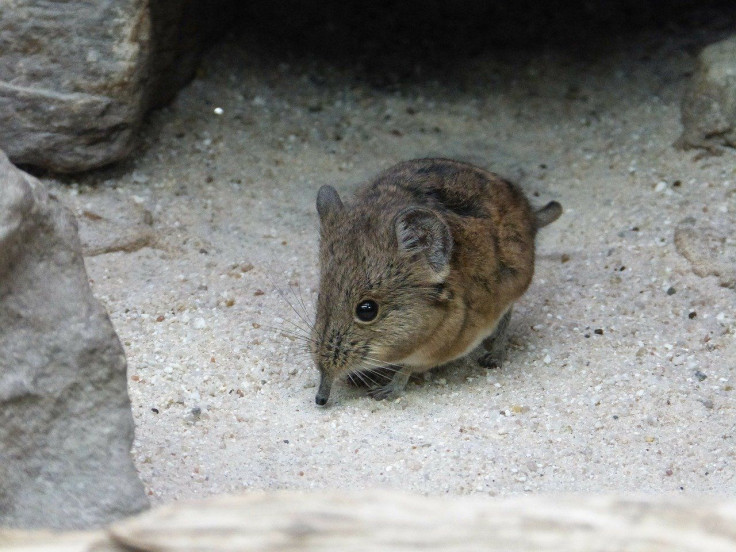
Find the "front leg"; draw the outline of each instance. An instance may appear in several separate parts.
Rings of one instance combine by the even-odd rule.
[[[396,370],[390,382],[385,385],[372,388],[369,392],[370,396],[377,400],[381,400],[389,398],[395,398],[401,395],[405,388],[409,380],[411,373],[411,369],[405,366],[401,367],[395,366],[391,366]]]
[[[511,308],[502,317],[493,333],[482,342],[483,346],[487,352],[478,359],[478,363],[485,368],[500,368],[505,360],[506,350],[508,339],[507,331],[511,315]]]

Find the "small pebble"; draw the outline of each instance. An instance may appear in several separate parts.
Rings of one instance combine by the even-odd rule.
[[[702,382],[703,381],[707,378],[707,375],[702,372],[698,370],[694,374],[697,379]]]
[[[185,422],[192,424],[196,423],[200,419],[201,413],[201,407],[193,407],[190,411],[184,418]]]
[[[215,115],[221,115],[225,112],[224,111],[221,107],[217,107],[213,109]]]
[[[674,295],[676,293],[676,289],[674,287],[670,287],[666,290],[666,294],[672,296],[670,295]]]
[[[597,328],[599,329],[595,329],[594,332],[597,335],[603,335],[604,332],[603,329]]]
[[[696,318],[697,314],[697,312],[696,311],[692,311],[688,314],[688,318],[691,319],[692,319]]]

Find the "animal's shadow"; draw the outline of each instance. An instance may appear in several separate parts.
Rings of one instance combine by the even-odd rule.
[[[485,354],[485,350],[481,345],[464,357],[436,367],[426,372],[412,375],[403,396],[418,394],[431,394],[440,392],[439,388],[462,392],[464,389],[471,390],[480,386],[488,386],[487,379],[492,373],[500,378],[513,372],[525,364],[529,354],[528,344],[536,339],[525,315],[512,320],[509,329],[509,340],[507,345],[505,361],[502,366],[494,368],[486,368],[477,361]],[[337,402],[351,402],[369,397],[369,391],[372,386],[388,384],[395,370],[390,367],[386,367],[347,376],[343,381]]]

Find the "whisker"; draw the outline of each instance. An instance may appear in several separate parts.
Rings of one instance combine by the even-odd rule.
[[[293,292],[293,294],[299,302],[301,306],[303,311],[308,318],[310,317],[310,312],[314,312],[314,305],[312,304],[310,309],[308,309],[304,301],[302,294],[301,286],[297,286],[299,293]]]
[[[368,356],[364,356],[366,357],[363,357],[364,361],[369,361],[366,363],[371,363],[372,366],[379,367],[386,367],[387,363],[377,358],[372,357]]]
[[[357,377],[363,384],[369,387],[372,385],[377,387],[378,383],[370,377],[368,373],[358,369],[359,370],[354,370],[349,373],[349,375],[353,375]]]
[[[295,330],[292,329],[261,324],[260,328],[279,332],[290,333],[303,339],[306,339],[314,341],[311,337],[311,333],[307,331],[299,325],[287,320],[283,322],[289,322],[293,327],[294,325]]]
[[[300,306],[304,317],[300,317],[311,329],[311,324],[307,321],[310,317],[309,313],[300,295],[297,295],[290,283],[287,288],[291,294],[296,304]]]
[[[307,335],[311,333],[312,325],[301,317],[292,304],[288,301],[280,290],[276,289],[277,292],[281,297],[290,307],[297,315],[302,322],[304,324],[308,327],[306,328],[295,322],[287,318],[284,319],[284,322],[287,322],[296,328],[301,332]],[[261,327],[269,327],[261,324]],[[276,329],[271,326],[270,329]]]
[[[271,326],[260,326],[262,327],[280,333],[286,337],[300,341],[305,344],[319,344],[319,342],[313,338],[293,333],[285,329]],[[386,369],[393,372],[397,371],[397,369],[391,367],[381,360],[370,357],[364,357],[362,364],[368,368],[361,368],[364,370],[373,371],[381,369]],[[333,345],[327,345],[327,352],[331,353],[337,351],[343,352],[347,349],[344,347],[337,347]],[[311,354],[311,351],[305,349],[304,354]]]
[[[303,343],[308,344],[312,344],[317,342],[308,337],[290,332],[287,330],[279,328],[269,328],[269,329],[282,335],[290,339],[297,340]]]
[[[293,353],[293,357],[295,360],[310,359],[311,359],[311,353],[308,351],[303,350],[295,353]]]
[[[289,323],[296,328],[303,332],[305,336],[309,336],[311,335],[311,331],[305,329],[291,320],[286,320],[284,321]]]
[[[313,338],[293,333],[285,329],[268,326],[261,326],[264,328],[277,332],[286,337],[300,341],[309,344],[319,344],[319,342]],[[374,359],[370,357],[365,357],[363,360],[363,364],[367,365],[373,368],[378,369],[387,367],[386,363],[378,359]],[[327,353],[332,353],[336,351],[343,352],[347,349],[344,347],[338,347],[329,343],[326,348]]]
[[[367,371],[381,375],[380,374],[380,372],[383,371],[394,373],[398,372],[400,369],[394,367],[390,365],[384,364],[380,366],[375,366]]]
[[[379,359],[364,358],[361,363],[376,369],[381,368],[386,365],[385,364],[385,363],[378,360]]]
[[[360,372],[360,376],[359,376],[364,383],[365,383],[366,378],[370,383],[365,385],[369,387],[376,387],[380,385],[380,383],[373,379],[370,374],[369,372]]]
[[[288,323],[295,329],[290,330],[286,328],[267,325],[261,325],[260,328],[277,332],[290,339],[299,341],[307,347],[298,352],[305,357],[310,356],[312,352],[309,347],[311,345],[321,345],[319,340],[311,337],[311,333],[299,324],[289,320],[283,320]],[[380,371],[387,371],[391,373],[398,371],[398,369],[377,358],[367,355],[362,358],[360,368],[352,370],[349,374],[354,374],[365,384],[371,383],[378,386],[378,382],[371,376],[380,375]],[[329,354],[350,351],[349,347],[344,345],[338,346],[331,343],[325,344],[325,352]],[[292,303],[292,309],[296,310]]]
[[[263,324],[259,324],[259,328],[265,330],[269,330],[279,332],[283,332],[292,333],[299,336],[308,339],[309,337],[309,333],[303,331],[299,326],[295,326],[295,329],[286,328],[282,326],[281,327]]]
[[[308,318],[308,314],[305,312],[304,314],[300,313],[294,305],[286,296],[282,291],[276,284],[269,272],[266,272],[266,275],[270,282],[272,286],[280,296],[282,300],[286,302],[287,304],[296,315],[307,327],[311,329],[312,325]]]

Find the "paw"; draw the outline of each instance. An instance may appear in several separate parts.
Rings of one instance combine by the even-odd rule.
[[[488,369],[492,369],[501,368],[504,360],[497,355],[489,352],[482,355],[477,361],[479,365],[483,367]]]
[[[398,398],[402,393],[403,389],[397,389],[394,385],[389,384],[389,385],[380,386],[369,389],[368,395],[376,400],[381,400]]]

